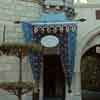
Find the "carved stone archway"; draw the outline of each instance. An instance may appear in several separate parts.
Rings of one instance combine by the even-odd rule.
[[[81,92],[82,94],[81,95],[82,96],[82,100],[87,100],[87,99],[92,98],[93,100],[96,99],[94,98],[96,96],[98,98],[99,98],[98,95],[97,95],[98,93],[96,91],[87,91],[87,90],[85,90],[83,91],[83,84],[85,84],[87,82],[87,80],[84,80],[84,82],[82,81],[83,80],[83,78],[86,74],[84,74],[84,72],[82,72],[82,69],[86,71],[85,67],[84,67],[84,62],[87,62],[87,66],[90,64],[91,66],[98,66],[99,65],[98,59],[99,59],[99,55],[98,54],[96,54],[96,47],[97,45],[100,45],[100,41],[99,40],[100,40],[100,34],[99,34],[100,32],[99,31],[95,33],[92,33],[90,36],[88,36],[88,39],[84,43],[83,49],[81,49],[81,55],[80,55],[80,71],[81,73],[80,74],[81,74],[81,78],[80,79],[81,79]],[[89,68],[87,70],[88,75],[87,76],[89,75],[90,72],[93,73],[93,71],[94,71],[94,74],[96,74],[98,72],[94,71],[95,70],[97,69],[97,67],[94,67],[93,71],[92,71],[92,67],[90,69]],[[91,80],[89,81],[90,77],[88,78],[88,82],[86,86],[88,85],[89,88],[89,85],[88,85],[89,82],[93,80]],[[95,81],[96,79],[94,81],[96,85],[99,82]],[[89,54],[89,51],[91,52],[91,54]],[[90,88],[94,86],[90,86]],[[90,76],[93,74],[90,74]],[[100,30],[100,28],[98,30]],[[97,31],[96,29],[95,31]],[[95,75],[94,75],[95,78]],[[95,49],[93,50],[93,49]],[[92,60],[94,60],[92,61]],[[92,63],[94,63],[92,64]],[[95,64],[93,65],[93,64]],[[96,77],[98,77],[96,76]],[[91,83],[91,84],[93,84]],[[89,89],[87,88],[87,89]],[[86,94],[88,94],[86,95]],[[90,95],[88,96],[88,95]],[[92,96],[94,96],[92,97]],[[93,53],[93,54],[92,54]],[[89,55],[88,55],[89,54]],[[90,62],[90,63],[89,63]],[[86,65],[85,65],[86,66]],[[83,67],[84,67],[84,68]],[[93,89],[93,88],[92,88]],[[95,88],[96,89],[96,88]],[[94,99],[93,99],[94,98]],[[98,99],[97,100],[98,100]]]

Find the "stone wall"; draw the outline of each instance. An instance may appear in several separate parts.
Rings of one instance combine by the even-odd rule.
[[[15,25],[13,22],[17,20],[26,21],[36,21],[39,17],[41,12],[41,8],[39,4],[37,3],[28,2],[24,2],[19,0],[0,0],[0,42],[2,42],[3,33],[4,29],[4,23],[6,27],[5,35],[6,33],[6,42],[18,42],[22,43],[23,41],[22,37],[23,35],[21,28],[21,25]]]

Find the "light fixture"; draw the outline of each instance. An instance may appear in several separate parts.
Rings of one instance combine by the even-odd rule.
[[[85,18],[81,18],[79,19],[74,20],[80,22],[85,22],[87,20]]]
[[[19,21],[14,21],[14,24],[20,24],[22,22],[18,20]]]

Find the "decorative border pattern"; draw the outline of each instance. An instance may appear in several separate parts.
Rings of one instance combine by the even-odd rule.
[[[70,88],[70,84],[72,79],[74,69],[75,55],[76,45],[77,27],[76,23],[66,22],[68,23],[64,22],[59,22],[61,23],[36,23],[35,25],[35,23],[29,27],[30,26],[27,26],[31,29],[27,29],[30,31],[25,33],[25,30],[24,33],[29,35],[24,35],[27,37],[24,37],[25,39],[26,40],[30,41],[32,43],[37,42],[35,43],[40,43],[40,39],[45,35],[51,34],[52,36],[52,34],[58,36],[60,41],[60,50],[61,58],[63,66],[64,73],[65,75],[65,79],[68,80],[68,84]],[[39,53],[35,53],[30,50],[29,53],[29,57],[31,65],[32,65],[33,77],[35,80],[39,80],[40,78],[40,71],[41,65],[42,51],[39,55]],[[28,24],[30,25],[29,22]],[[27,38],[28,36],[28,39],[26,39]]]

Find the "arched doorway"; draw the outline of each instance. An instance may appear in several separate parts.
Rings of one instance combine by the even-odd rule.
[[[82,100],[100,100],[100,53],[96,52],[96,48],[99,47],[100,47],[100,45],[97,45],[92,47],[84,53],[81,60],[81,69],[80,67],[81,71],[81,79],[82,95]]]

